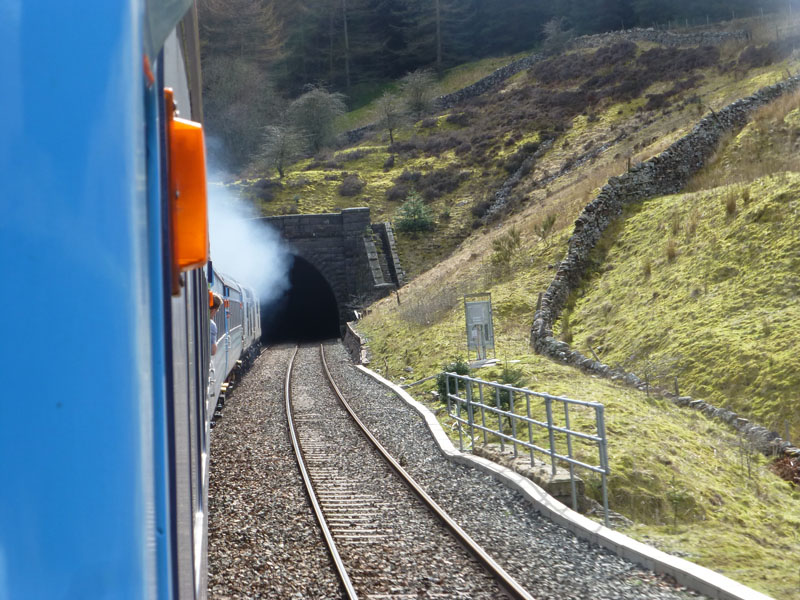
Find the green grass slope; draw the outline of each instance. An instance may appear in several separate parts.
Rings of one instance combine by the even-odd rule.
[[[695,192],[649,200],[626,215],[604,242],[605,253],[598,269],[568,312],[567,334],[584,353],[591,346],[605,362],[622,365],[672,388],[676,376],[682,391],[743,414],[782,434],[788,426],[791,439],[800,439],[800,373],[794,353],[800,341],[800,236],[800,172],[783,169],[796,167],[800,126],[797,96],[763,110],[750,125],[724,145],[714,162],[694,181]],[[741,182],[727,185],[713,185],[737,179]],[[760,169],[776,172],[758,177]]]
[[[358,171],[363,181],[391,188],[401,170],[470,170],[470,175],[453,190],[427,202],[438,217],[437,231],[416,237],[400,235],[400,255],[415,278],[394,297],[376,303],[358,328],[368,337],[375,368],[394,380],[423,378],[440,370],[443,363],[466,354],[462,299],[465,292],[492,292],[498,358],[518,360],[528,388],[606,403],[611,459],[611,507],[635,521],[625,532],[725,574],[777,598],[800,598],[796,561],[800,553],[800,493],[771,473],[766,459],[756,455],[730,429],[695,413],[565,367],[533,354],[527,343],[537,297],[550,283],[575,219],[609,177],[624,172],[627,163],[652,157],[689,130],[709,107],[716,109],[796,71],[800,63],[792,56],[769,65],[731,71],[712,66],[698,71],[691,87],[670,97],[666,106],[646,108],[649,95],[671,92],[674,82],[655,81],[633,99],[607,99],[562,116],[562,130],[511,119],[507,129],[500,119],[503,114],[519,114],[509,100],[528,93],[528,86],[549,86],[550,93],[576,90],[586,81],[580,78],[547,84],[523,73],[480,108],[497,111],[461,125],[442,117],[434,127],[409,129],[402,140],[415,140],[415,152],[398,152],[392,170]],[[763,419],[766,426],[797,418],[791,391],[799,389],[790,351],[800,331],[796,317],[798,249],[795,202],[800,198],[800,181],[795,164],[798,116],[791,101],[783,107],[766,109],[740,134],[731,138],[686,194],[651,200],[630,212],[607,237],[597,257],[597,269],[557,328],[585,354],[589,345],[607,362],[622,362],[641,375],[640,366],[672,388],[676,374],[682,391]],[[494,224],[472,228],[477,206],[509,175],[506,166],[529,143],[543,141],[542,132],[553,141],[514,190],[511,208]],[[462,136],[473,148],[484,143],[482,158],[454,151],[430,152],[423,143],[444,135]],[[375,192],[360,197],[375,213],[390,218],[399,206]],[[431,383],[412,388],[417,399],[430,401]],[[742,47],[722,49],[721,63],[735,61]],[[500,378],[499,368],[474,374],[488,380]],[[518,244],[510,243],[512,229],[520,234]],[[555,220],[551,230],[542,229],[548,217]]]
[[[744,44],[733,44],[718,51],[695,49],[668,51],[643,44],[629,44],[610,49],[583,50],[542,64],[530,71],[517,74],[500,89],[442,114],[420,121],[396,133],[396,143],[390,146],[385,131],[352,147],[304,160],[287,169],[286,178],[256,171],[234,185],[256,202],[264,215],[325,212],[353,206],[369,206],[374,220],[394,220],[409,191],[421,194],[437,225],[433,234],[421,236],[398,235],[398,244],[404,268],[412,277],[430,269],[485,226],[479,221],[504,181],[538,148],[537,158],[511,194],[505,216],[537,206],[541,220],[550,212],[558,213],[557,229],[568,225],[607,177],[624,171],[626,163],[648,158],[682,135],[710,108],[715,109],[782,78],[786,69],[795,69],[798,62],[789,56],[764,66],[735,66]],[[449,76],[463,86],[481,77],[500,61],[463,67]],[[342,183],[356,176],[362,185],[353,193],[343,192]]]

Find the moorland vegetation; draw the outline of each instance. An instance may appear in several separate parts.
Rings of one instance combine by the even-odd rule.
[[[256,202],[265,214],[330,212],[353,206],[370,206],[373,219],[410,223],[397,231],[399,257],[411,281],[395,297],[374,303],[357,327],[367,337],[376,370],[396,381],[436,374],[447,363],[463,363],[465,348],[462,299],[465,293],[492,292],[498,358],[515,361],[514,382],[539,391],[605,403],[611,462],[610,506],[631,521],[619,527],[626,533],[718,571],[777,598],[800,598],[796,559],[800,552],[800,494],[797,487],[775,475],[773,459],[757,453],[735,430],[698,412],[688,411],[659,396],[585,374],[532,352],[528,337],[539,294],[547,288],[564,253],[575,219],[609,179],[656,155],[687,133],[704,116],[799,71],[800,56],[779,21],[757,19],[729,25],[748,28],[753,36],[712,47],[665,48],[645,42],[621,41],[605,48],[572,50],[541,60],[489,92],[453,108],[385,126],[351,146],[324,150],[285,167],[282,176],[256,164],[232,185]],[[800,341],[798,302],[800,167],[800,97],[791,94],[759,110],[747,125],[722,141],[716,154],[680,193],[632,205],[605,234],[596,251],[592,270],[563,312],[555,330],[563,341],[658,383],[710,401],[800,440],[797,394],[800,376],[792,350]],[[454,71],[460,83],[486,75],[486,62]],[[413,388],[417,397],[439,410],[433,381]],[[497,365],[472,373],[487,380],[508,378],[508,369]],[[381,122],[377,103],[360,111],[360,118]],[[600,483],[587,475],[587,489],[596,496]],[[451,85],[445,72],[441,89]]]

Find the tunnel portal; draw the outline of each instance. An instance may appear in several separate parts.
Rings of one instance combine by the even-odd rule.
[[[309,265],[316,269],[316,275],[320,275],[327,284],[324,290],[333,294],[332,305],[338,308],[337,329],[353,318],[353,309],[370,303],[404,284],[404,274],[397,255],[393,231],[389,223],[370,224],[369,207],[343,209],[340,213],[304,214],[264,217],[259,220],[274,229],[296,257],[303,257],[308,265],[298,265],[294,277],[298,278],[292,285],[293,290],[306,278],[302,273]],[[281,320],[292,320],[292,327],[298,327],[307,319],[318,317],[328,323],[328,314],[316,315],[316,303],[311,314],[298,316],[294,321],[285,313]],[[329,299],[327,295],[323,298],[318,292],[311,292],[314,302],[324,304],[327,310]],[[308,300],[292,295],[291,304],[300,306]],[[320,335],[329,335],[333,330],[325,325]],[[290,298],[283,298],[288,311]],[[272,320],[273,325],[284,326]]]
[[[339,316],[339,308],[333,291],[323,275],[306,259],[295,255],[293,265],[289,274],[289,287],[282,297],[271,303],[262,307],[262,343],[299,342],[311,342],[340,337]]]

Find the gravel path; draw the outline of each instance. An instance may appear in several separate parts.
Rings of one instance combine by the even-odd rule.
[[[355,368],[342,345],[337,342],[326,344],[326,355],[333,377],[353,408],[372,432],[439,504],[521,584],[538,599],[675,599],[698,598],[698,594],[670,584],[664,579],[597,546],[584,541],[540,516],[521,496],[481,472],[445,460],[419,415],[388,390]]]
[[[260,356],[229,398],[211,436],[211,469],[209,490],[209,599],[266,598],[300,600],[341,597],[340,587],[305,494],[288,437],[283,404],[283,386],[286,367],[293,348],[270,348]]]

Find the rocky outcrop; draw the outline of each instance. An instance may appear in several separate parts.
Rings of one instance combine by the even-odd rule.
[[[585,370],[644,390],[645,383],[635,375],[588,358],[553,336],[553,325],[563,309],[570,293],[577,288],[590,266],[590,253],[599,241],[606,229],[621,213],[626,204],[677,192],[684,188],[691,176],[701,169],[714,152],[722,136],[743,127],[754,110],[789,92],[797,90],[800,86],[800,77],[796,76],[760,90],[751,96],[734,102],[718,112],[713,112],[701,120],[690,133],[675,142],[666,150],[654,158],[638,164],[622,176],[610,178],[597,197],[588,204],[576,221],[565,258],[558,266],[555,277],[542,297],[541,304],[534,317],[530,341],[536,351]],[[751,423],[732,412],[716,408],[704,401],[681,397],[662,391],[665,396],[732,424],[760,450],[769,453],[780,451],[791,454],[800,454],[799,450],[765,428]]]

